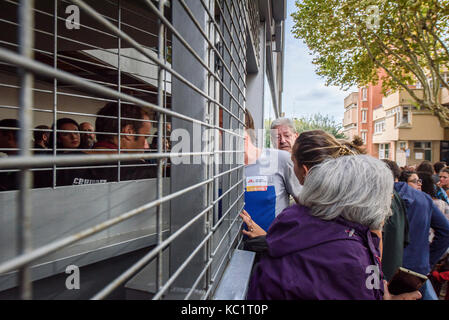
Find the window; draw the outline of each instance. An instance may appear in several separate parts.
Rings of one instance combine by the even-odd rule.
[[[409,106],[405,106],[403,107],[399,107],[395,108],[395,125],[396,127],[404,125],[408,125],[411,124],[411,109],[413,109]]]
[[[362,88],[362,101],[367,101],[367,88],[365,87],[366,88]]]
[[[367,133],[368,132],[365,131],[361,132],[361,137],[363,141],[363,144],[367,144]]]
[[[416,141],[413,143],[414,149],[414,153],[416,161],[417,160],[425,160],[432,161],[432,142],[426,142]]]
[[[362,117],[362,123],[366,123],[367,121],[367,110],[363,110],[361,111]]]
[[[385,131],[385,120],[379,120],[381,121],[376,121],[374,126],[375,132],[373,133],[377,134],[381,133]]]
[[[389,159],[389,155],[390,145],[389,143],[387,144],[379,144],[379,159]]]

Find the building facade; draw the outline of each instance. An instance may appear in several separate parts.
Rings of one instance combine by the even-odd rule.
[[[411,97],[404,89],[390,94],[383,98],[382,106],[374,111],[374,131],[373,142],[378,151],[379,158],[389,159],[397,162],[399,166],[412,165],[416,165],[425,160],[436,162],[441,160],[445,161],[449,160],[447,152],[448,146],[447,138],[448,129],[443,127],[437,117],[427,110],[420,110],[415,106]],[[423,93],[419,89],[414,89],[417,96]]]
[[[437,117],[427,110],[421,110],[415,106],[413,99],[404,89],[383,95],[380,81],[376,86],[370,85],[359,89],[358,93],[352,93],[344,100],[345,114],[343,122],[346,136],[352,139],[356,133],[363,139],[365,148],[369,154],[380,159],[389,159],[395,161],[401,166],[418,164],[425,160],[433,162],[442,161],[449,162],[449,141],[448,128],[443,128]],[[448,90],[443,88],[440,95],[441,104],[449,106]],[[418,97],[422,94],[422,89],[418,86],[412,88]],[[358,94],[357,107],[357,117],[354,121],[355,105],[355,94]],[[442,77],[447,80],[449,75],[446,71]]]
[[[358,104],[359,92],[353,92],[346,97],[344,101],[344,107],[345,109],[343,121],[343,133],[348,139],[352,141],[354,137],[358,135],[358,123],[359,125],[358,116]]]

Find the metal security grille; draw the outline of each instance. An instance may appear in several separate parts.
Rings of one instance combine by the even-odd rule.
[[[0,151],[10,155],[0,159],[0,173],[5,192],[0,192],[2,223],[0,255],[0,283],[14,282],[19,286],[22,299],[32,299],[32,282],[63,270],[55,261],[70,261],[71,256],[85,257],[101,251],[102,258],[90,258],[93,262],[113,257],[113,253],[104,254],[110,246],[140,248],[149,247],[148,252],[92,297],[102,300],[143,270],[150,270],[154,299],[210,299],[233,252],[241,240],[239,213],[243,207],[243,130],[246,99],[246,58],[248,6],[245,0],[187,0],[159,1],[106,0],[102,1],[64,0],[22,1],[2,0],[0,10],[0,67],[2,71],[0,78],[0,118],[18,118],[19,126],[0,126],[2,132],[18,132],[16,147],[2,147]],[[58,128],[56,124],[60,118],[71,118],[79,122],[98,123],[92,133],[109,141],[116,141],[116,148],[109,144],[101,149],[73,148],[64,145],[63,137],[84,134],[79,128]],[[54,138],[45,152],[31,145],[33,132],[48,132]],[[139,105],[146,113],[141,117],[124,116],[123,111]],[[116,129],[98,131],[98,124],[111,120],[118,124]],[[114,115],[100,113],[108,103],[116,108]],[[107,179],[89,177],[86,172],[106,173]],[[51,129],[34,129],[40,123],[47,124]],[[53,272],[43,270],[43,265],[53,267]]]

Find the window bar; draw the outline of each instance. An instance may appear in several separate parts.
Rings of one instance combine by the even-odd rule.
[[[118,216],[77,233],[55,241],[26,253],[9,260],[4,263],[0,264],[0,274],[15,270],[15,269],[47,255],[69,245],[106,229],[119,223],[127,220],[135,216],[140,214],[146,210],[153,208],[159,204],[169,201],[205,185],[212,180],[206,180],[190,186],[171,194],[145,204],[141,206],[126,212]]]
[[[226,252],[223,256],[223,258],[217,269],[219,270],[223,264],[226,260],[226,257],[230,255],[231,253],[231,249],[233,249],[233,246],[229,246]],[[214,287],[210,287],[209,289],[204,295],[201,300],[205,300],[208,299],[208,298],[212,292],[212,288]],[[239,237],[239,233],[236,233],[231,241],[231,243],[234,243]],[[215,275],[215,277],[211,280],[214,282],[216,281],[217,275]],[[239,247],[241,240],[237,242],[238,243],[236,247]],[[240,211],[243,210],[243,206],[240,210]],[[242,239],[242,237],[239,238]]]
[[[118,46],[118,53],[117,57],[118,61],[117,80],[117,89],[120,94],[121,90],[121,38],[117,36]],[[117,128],[118,128],[117,137],[118,143],[117,141],[118,154],[121,154],[121,100],[119,96],[117,100],[118,106],[118,120],[117,118],[118,123]],[[118,0],[118,18],[117,25],[118,23],[118,28],[121,32],[121,0]],[[120,182],[121,180],[121,164],[120,159],[117,164],[118,165],[117,170],[118,170],[117,177],[117,181]]]
[[[225,19],[221,19],[223,20],[223,24],[226,28],[227,31],[230,36],[231,43],[232,43],[231,48],[233,47],[237,49],[237,45],[235,42],[234,37],[231,36],[232,34],[232,29],[229,25]],[[218,8],[222,17],[224,18],[225,16],[223,8],[219,5],[218,4]],[[243,65],[244,57],[243,59],[239,53],[238,56],[240,59],[240,61]],[[231,24],[233,24],[233,22],[231,19]],[[223,2],[226,3],[226,1]],[[244,47],[246,46],[241,46]],[[239,44],[241,44],[240,42]],[[231,18],[232,20],[232,17]]]
[[[32,186],[32,176],[31,171],[27,168],[20,170],[20,188],[17,200],[18,200],[17,230],[18,240],[18,255],[25,254],[32,250],[31,219],[32,210],[31,203],[30,190]],[[29,71],[19,68],[19,74],[21,86],[19,100],[20,111],[19,116],[21,129],[19,133],[19,137],[20,155],[24,157],[31,156],[30,148],[31,146],[31,134],[29,129],[32,123],[32,113],[31,108],[33,104],[33,94],[31,88],[33,87],[34,75]],[[34,25],[34,15],[32,10],[34,6],[34,0],[21,0],[18,9],[18,17],[20,24],[18,37],[19,43],[19,54],[28,58],[33,58],[33,53],[32,48],[34,44],[34,35],[32,30]],[[25,300],[32,300],[32,287],[31,270],[29,264],[23,264],[19,270],[19,289],[21,293],[21,298]]]
[[[185,3],[184,0],[179,0],[179,2],[183,7],[186,13],[188,14],[192,21],[200,32],[211,47],[216,53],[224,67],[228,70],[229,70],[227,66],[224,62],[224,60],[211,40],[210,36],[208,37],[205,32],[201,27],[191,11]],[[232,74],[231,76],[232,80],[237,84],[237,82],[233,76]],[[240,88],[237,89],[241,90]],[[229,91],[228,92],[231,94]]]
[[[214,163],[215,155],[213,152],[215,149],[215,138],[214,140],[215,130],[212,133],[209,129],[208,134],[208,143],[206,143],[207,150],[212,154],[208,157],[206,165],[206,177],[212,178],[211,183],[207,185],[206,194],[207,198],[207,202],[211,209],[207,213],[205,217],[205,234],[210,234],[212,226],[213,218],[214,204],[213,206],[214,195],[215,179],[213,178],[215,174],[214,169]],[[209,70],[215,70],[214,63],[215,57],[215,53],[211,44],[210,37],[211,30],[210,29],[210,21],[206,21],[205,27],[209,35],[205,34],[200,26],[195,21],[194,23],[203,35],[209,44],[207,50],[207,60]],[[208,262],[212,260],[211,254],[213,245],[212,241],[213,237],[211,237],[206,243],[203,258],[204,262],[205,280],[205,287],[207,291],[208,286],[209,288],[211,275]],[[216,126],[217,125],[216,121],[214,104],[211,100],[207,101],[206,116],[208,121]],[[214,92],[215,74],[207,71],[207,88],[208,94],[215,99]],[[191,12],[182,1],[180,1],[186,13],[190,16]],[[214,141],[214,145],[210,145],[209,141]],[[193,21],[192,16],[191,19]]]
[[[59,70],[55,70],[43,64],[30,59],[20,57],[15,53],[0,47],[0,59],[8,61],[36,73],[52,77],[56,77],[65,81],[71,82],[86,90],[108,96],[113,97],[119,97],[133,103],[156,111],[165,113],[168,115],[202,125],[212,129],[214,126],[204,122],[167,109],[159,108],[157,105],[123,93],[119,93],[116,91],[100,85],[85,81],[81,78]],[[196,87],[180,75],[178,75],[180,80],[181,81],[191,88],[195,88],[197,92],[209,99],[205,93]],[[231,131],[227,131],[230,133],[237,136],[241,136]],[[174,72],[172,69],[170,72]]]
[[[158,19],[158,59],[162,61],[166,61],[165,52],[165,40],[164,42],[165,34],[164,25],[160,19]],[[158,124],[157,147],[158,153],[162,153],[165,139],[163,136],[165,126],[163,113],[158,113]],[[160,245],[163,240],[162,236],[163,226],[163,211],[162,204],[158,204],[156,215],[157,244]],[[162,285],[163,279],[163,267],[162,250],[157,254],[156,269],[156,290],[158,291]],[[158,106],[162,108],[164,107],[164,98],[163,93],[164,85],[164,70],[158,65]],[[157,168],[157,199],[160,199],[163,195],[163,183],[162,179],[163,169],[163,162],[166,159],[158,159]],[[165,0],[159,0],[159,10],[163,16],[164,12]]]
[[[154,5],[148,0],[144,0],[148,5],[159,18],[163,21],[167,28],[169,28],[171,32],[175,35],[184,46],[192,55],[207,71],[215,76],[214,72],[210,68],[198,55],[185,40],[174,27],[165,17],[163,17]],[[193,22],[199,25],[192,13],[191,17]],[[187,15],[191,14],[191,10],[186,10]],[[198,27],[202,34],[205,32],[200,28],[202,27]],[[229,92],[225,86],[223,87]],[[215,78],[220,81],[218,77]],[[184,4],[182,1],[180,4]],[[232,97],[233,95],[230,93]],[[77,1],[73,0],[71,1]]]
[[[200,89],[187,80],[182,76],[174,70],[168,66],[162,61],[148,54],[143,49],[138,43],[126,34],[118,29],[108,21],[100,16],[99,16],[97,12],[81,0],[69,0],[81,7],[90,15],[95,18],[95,19],[131,45],[135,49],[141,53],[146,57],[154,62],[161,67],[167,70],[175,77],[194,91],[198,93],[207,99],[210,99],[210,97]],[[197,55],[191,47],[191,46],[185,43],[186,49],[188,49],[194,56]],[[151,2],[145,2],[152,8],[155,13],[158,13],[158,11]],[[199,63],[205,63],[200,58]],[[185,41],[181,36],[180,42]],[[165,17],[160,18],[164,21]],[[157,107],[152,104],[154,109]],[[2,55],[0,49],[0,58]],[[177,117],[182,119],[179,115]],[[167,26],[171,26],[170,24],[166,25]]]
[[[227,51],[229,54],[230,50],[230,49],[228,45],[224,40],[224,36],[221,30],[224,28],[220,28],[216,21],[214,19],[214,15],[207,9],[207,5],[204,2],[204,0],[200,0],[204,8],[205,6],[206,10],[206,11],[209,16],[213,22],[219,35],[220,35],[221,42],[223,43],[224,47]],[[239,59],[241,64],[243,65],[243,62],[241,57],[239,54]],[[242,78],[243,78],[241,74],[240,76]],[[246,87],[246,84],[245,85]]]
[[[58,91],[57,93],[58,79],[54,77],[53,82],[53,125],[54,123],[53,130],[53,138],[54,136],[53,142],[52,149],[53,147],[52,153],[55,158],[57,153],[56,147],[57,141],[56,129],[57,115]],[[54,0],[54,27],[55,33],[54,31],[53,48],[53,66],[56,71],[57,69],[57,63],[58,55],[57,51],[58,47],[58,25],[57,21],[58,13],[58,0]],[[56,186],[56,165],[53,165],[52,175],[53,174],[52,184],[53,190]]]
[[[245,41],[240,37],[238,37],[239,32],[238,34],[237,30],[236,23],[234,20],[234,16],[237,21],[240,27],[240,21],[239,21],[237,16],[233,15],[229,7],[229,6],[228,2],[225,2],[225,4],[230,15],[231,22],[231,26],[233,26],[236,35],[240,46],[239,45],[239,50],[237,51],[237,55],[240,56],[240,49],[242,49],[243,62],[247,58],[245,57],[246,45],[246,41]],[[232,2],[232,7],[235,9],[232,11],[236,12],[234,2]],[[241,28],[242,31],[245,31],[245,28]],[[241,10],[240,13],[241,15]],[[237,63],[236,66],[237,68]]]

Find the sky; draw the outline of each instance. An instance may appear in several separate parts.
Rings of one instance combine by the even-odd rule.
[[[291,15],[296,9],[295,0],[287,0],[287,15],[285,33],[284,81],[283,96],[283,109],[285,116],[291,118],[296,117],[309,116],[316,113],[320,113],[324,115],[329,115],[339,122],[342,121],[344,113],[344,98],[354,91],[343,91],[338,87],[332,86],[326,87],[324,78],[319,77],[315,72],[316,66],[312,64],[313,56],[309,54],[309,50],[301,39],[295,39],[291,31],[294,24]]]

